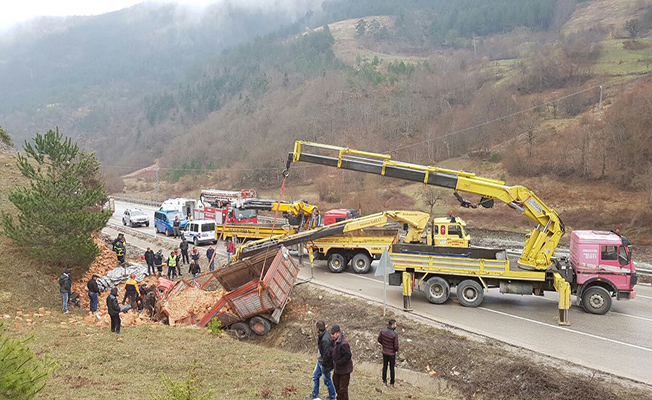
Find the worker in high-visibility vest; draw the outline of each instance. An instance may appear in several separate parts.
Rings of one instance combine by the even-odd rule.
[[[168,271],[167,273],[168,279],[171,279],[176,278],[177,275],[176,268],[179,260],[178,259],[179,256],[173,251],[172,251],[169,256],[167,262],[168,267]]]
[[[125,294],[123,299],[122,304],[125,304],[126,299],[129,298],[130,300],[130,304],[132,309],[136,308],[137,304],[137,300],[140,296],[140,290],[137,282],[135,279],[136,276],[133,272],[130,276],[130,279],[127,280],[125,284]]]

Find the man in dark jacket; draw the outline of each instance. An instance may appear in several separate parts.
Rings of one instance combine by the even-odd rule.
[[[69,313],[67,306],[70,295],[72,282],[72,278],[69,274],[69,269],[66,268],[62,274],[59,279],[60,291],[62,297],[63,309],[63,313],[65,314]]]
[[[120,317],[120,313],[121,309],[118,300],[118,288],[112,288],[110,294],[107,298],[106,302],[108,313],[111,319],[111,332],[116,332],[114,333],[120,334],[121,321]]]
[[[93,274],[91,279],[87,282],[88,296],[90,300],[90,312],[97,312],[97,309],[99,300],[98,295],[99,297],[99,288],[97,282],[98,275]]]
[[[209,247],[206,252],[206,256],[208,259],[209,267],[209,271],[213,271],[214,269],[214,257],[215,251],[212,246],[209,246]]]
[[[144,254],[144,258],[148,267],[148,274],[152,275],[156,275],[156,270],[154,264],[154,259],[155,253],[149,248],[151,247],[147,247],[147,251]]]
[[[193,279],[193,285],[195,281],[194,277],[195,278],[201,273],[201,269],[199,264],[193,259],[191,263],[190,264],[188,272],[190,273]]]
[[[334,367],[333,377],[333,381],[337,394],[337,400],[348,400],[348,390],[350,379],[350,375],[353,370],[352,354],[351,352],[349,343],[342,333],[339,325],[333,325],[330,331],[332,340],[334,341],[332,354],[332,358]]]
[[[320,381],[320,377],[323,376],[323,381],[329,392],[329,397],[324,400],[335,400],[336,394],[334,386],[331,377],[331,372],[333,368],[332,351],[332,340],[330,335],[326,330],[326,324],[322,321],[318,321],[315,325],[318,332],[317,344],[318,346],[318,359],[313,374],[313,389],[311,394],[306,397],[312,399],[319,398]]]
[[[382,330],[379,334],[377,340],[382,346],[383,362],[382,379],[385,386],[387,386],[387,368],[389,365],[390,375],[390,384],[393,388],[395,381],[395,364],[396,354],[399,349],[398,335],[396,331],[396,321],[392,319],[388,321],[388,327]]]
[[[178,217],[175,217],[175,218],[172,225],[173,225],[174,238],[176,239],[180,234],[180,231],[181,223]]]
[[[181,252],[182,258],[182,262],[188,264],[190,263],[189,258],[188,251],[189,245],[187,241],[188,240],[184,238],[180,244],[179,248]]]
[[[156,254],[154,254],[154,265],[158,273],[158,277],[162,276],[163,264],[163,252],[160,248]]]

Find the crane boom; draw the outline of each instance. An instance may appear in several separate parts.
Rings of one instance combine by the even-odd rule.
[[[236,259],[240,259],[254,255],[260,252],[278,248],[282,245],[287,247],[298,244],[313,241],[325,237],[343,234],[367,228],[380,227],[384,226],[389,222],[394,221],[407,225],[407,231],[404,241],[407,243],[419,243],[422,235],[428,224],[430,218],[429,214],[417,211],[386,211],[366,216],[337,222],[333,224],[319,227],[294,234],[289,236],[279,235],[268,238],[246,243],[238,248],[235,255]]]
[[[391,155],[366,152],[343,147],[300,141],[296,141],[293,152],[289,153],[284,175],[288,175],[291,164],[295,162],[304,162],[379,175],[437,186],[454,190],[463,207],[478,207],[462,197],[457,192],[463,192],[481,195],[482,197],[478,205],[488,208],[492,207],[496,198],[536,222],[536,226],[526,237],[525,245],[518,262],[522,267],[543,270],[550,268],[555,250],[565,230],[564,226],[556,211],[548,207],[531,191],[522,185],[508,186],[502,181],[478,177],[473,173],[390,160]],[[317,152],[305,152],[306,148],[313,148]],[[330,151],[331,155],[317,154]]]

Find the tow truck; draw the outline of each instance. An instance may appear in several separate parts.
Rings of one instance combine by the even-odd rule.
[[[485,289],[499,288],[501,293],[543,296],[546,291],[558,291],[559,325],[569,325],[568,316],[572,294],[576,295],[578,304],[588,313],[605,314],[611,307],[613,297],[619,300],[635,299],[637,278],[632,258],[632,249],[630,241],[618,232],[583,231],[578,230],[571,233],[570,257],[555,257],[555,250],[566,228],[556,211],[546,205],[530,190],[523,186],[508,186],[502,181],[479,177],[472,173],[392,160],[390,155],[355,150],[342,147],[296,140],[293,152],[289,153],[283,176],[288,176],[291,165],[297,161],[390,177],[451,189],[463,208],[492,208],[496,198],[533,221],[537,224],[525,238],[524,247],[518,259],[512,259],[504,249],[440,247],[426,244],[396,243],[391,246],[390,256],[396,272],[390,276],[390,285],[403,285],[404,308],[410,310],[413,287],[423,288],[430,303],[441,304],[449,299],[452,286],[456,288],[457,299],[462,306],[477,307],[482,303]],[[474,203],[462,197],[459,192],[481,195],[480,202]],[[352,230],[356,220],[341,222],[338,228]],[[291,236],[286,241],[305,239]]]

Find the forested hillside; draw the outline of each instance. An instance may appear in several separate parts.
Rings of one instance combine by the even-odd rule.
[[[0,80],[14,89],[0,101],[0,122],[17,142],[44,126],[59,125],[63,131],[79,138],[103,160],[108,175],[119,175],[156,163],[165,179],[190,189],[198,185],[276,187],[284,158],[295,139],[313,140],[390,153],[395,157],[412,162],[446,164],[461,156],[472,162],[461,164],[512,183],[539,177],[572,185],[609,185],[644,203],[652,172],[649,166],[652,131],[645,119],[630,116],[645,115],[652,88],[646,77],[652,62],[652,41],[648,38],[652,15],[649,1],[629,0],[491,0],[425,1],[327,0],[267,13],[249,9],[207,9],[201,17],[186,15],[174,6],[139,6],[93,19],[76,19],[65,29],[39,37],[25,36],[23,44],[3,47]],[[318,191],[333,199],[351,198],[371,211],[386,206],[355,194],[378,183],[361,177],[344,183],[330,178],[327,171],[312,169],[292,176],[296,183],[319,184]],[[649,209],[633,206],[616,212],[623,221],[649,217]],[[573,201],[567,212],[584,220],[581,202]]]

